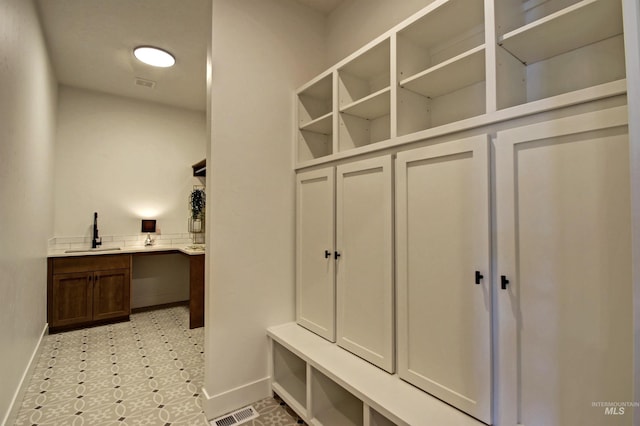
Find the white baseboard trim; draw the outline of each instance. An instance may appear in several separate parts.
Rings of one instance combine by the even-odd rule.
[[[237,409],[265,398],[271,396],[270,378],[266,377],[241,386],[212,396],[207,391],[205,387],[202,388],[203,400],[203,406],[205,414],[208,419],[213,419]]]
[[[15,392],[7,413],[2,421],[2,426],[6,426],[15,424],[20,408],[22,401],[31,377],[35,368],[38,359],[42,350],[42,345],[44,338],[48,333],[48,323],[45,323],[44,327],[37,344],[33,351],[26,368],[22,376],[18,387]]]

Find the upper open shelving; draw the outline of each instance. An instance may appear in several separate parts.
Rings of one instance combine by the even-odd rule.
[[[333,73],[327,73],[306,85],[303,89],[299,91],[297,96],[298,106],[297,112],[298,122],[297,151],[297,161],[303,161],[331,155],[333,151]]]
[[[484,44],[484,2],[480,0],[450,0],[448,1],[437,1],[428,7],[429,12],[420,18],[398,31],[397,55],[398,67],[398,80],[404,80],[409,78],[478,46]]]
[[[324,115],[317,118],[305,124],[300,126],[300,130],[304,130],[321,134],[328,135],[332,134],[332,121],[333,113],[329,112]]]
[[[499,44],[523,63],[528,64],[537,62],[619,35],[623,33],[621,7],[621,1],[603,0],[584,0],[502,35],[498,40]]]
[[[338,69],[339,83],[338,98],[339,96],[339,107],[342,108],[390,86],[390,39],[386,40],[373,47],[369,50],[352,60]]]
[[[531,1],[524,3],[518,0],[496,0],[498,29],[497,41],[500,46],[497,50],[497,99],[498,109],[502,109],[591,88],[601,87],[603,95],[612,83],[626,78],[621,2],[616,0],[581,0]]]
[[[624,94],[626,90],[626,75],[623,12],[620,0],[435,0],[420,11],[343,60],[298,90],[297,156],[295,168],[302,168],[390,147],[541,112]]]
[[[329,74],[302,91],[298,95],[298,124],[301,128],[311,122],[332,112],[333,105],[332,100],[333,94],[332,75]]]
[[[481,45],[413,76],[400,81],[400,86],[427,97],[431,98],[435,98],[462,88],[485,80],[485,46]]]
[[[368,50],[352,59],[338,68],[338,104],[340,113],[338,135],[338,150],[343,151],[389,139],[390,135],[390,113],[391,109],[390,84],[390,60],[391,44],[390,39],[386,38]]]
[[[404,135],[428,129],[467,118],[484,114],[486,110],[486,56],[484,14],[484,2],[480,0],[450,0],[434,2],[426,14],[398,31],[397,40],[397,76],[399,88],[397,95],[397,135]]]
[[[339,111],[345,113],[369,120],[373,120],[380,117],[390,114],[390,87],[385,88],[380,90],[343,107]]]

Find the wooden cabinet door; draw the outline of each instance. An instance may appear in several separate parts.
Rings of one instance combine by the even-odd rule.
[[[392,185],[392,160],[389,156],[337,166],[336,187],[336,249],[339,254],[336,265],[337,271],[337,343],[342,347],[389,372],[394,372],[394,308],[392,222],[393,218]]]
[[[50,315],[51,321],[50,327],[58,327],[91,322],[93,315],[92,305],[93,279],[93,274],[89,272],[54,274],[52,281],[52,315]]]
[[[297,174],[296,201],[296,298],[297,322],[304,327],[335,343],[335,226],[334,167]]]
[[[398,304],[398,364],[400,377],[486,423],[491,424],[491,310],[489,172],[489,142],[487,134],[471,138],[398,153],[396,165],[396,204],[397,224],[396,232]]]
[[[130,316],[130,273],[129,269],[115,269],[113,270],[94,272],[93,304],[93,320],[99,320]]]
[[[591,426],[632,424],[632,410],[606,415],[605,408],[592,406],[593,402],[616,402],[633,401],[633,302],[631,272],[631,225],[629,151],[626,108],[621,107],[498,132],[496,144],[497,266],[498,350],[497,421],[500,425],[554,426],[571,425]]]

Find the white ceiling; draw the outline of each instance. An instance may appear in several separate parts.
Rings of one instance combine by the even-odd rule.
[[[53,64],[59,83],[117,95],[161,103],[194,110],[204,110],[206,101],[206,57],[207,43],[210,37],[211,12],[211,0],[38,0],[42,24]],[[176,58],[176,66],[169,68],[154,68],[141,63],[134,58],[131,49],[141,45],[152,45],[171,52]],[[327,15],[345,0],[295,0]],[[155,81],[155,88],[136,85],[136,78]]]
[[[211,22],[210,0],[38,0],[44,32],[52,61],[59,83],[129,97],[168,104],[189,109],[204,110],[206,99],[206,54]],[[138,45],[153,45],[171,52],[176,58],[176,66],[169,68],[154,68],[137,61],[131,51]],[[134,84],[137,77],[157,82],[153,89]]]

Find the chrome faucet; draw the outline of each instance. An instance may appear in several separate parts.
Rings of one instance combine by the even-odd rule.
[[[98,216],[97,212],[94,212],[93,234],[92,243],[92,248],[94,249],[101,245],[102,244],[101,237],[98,236],[97,218]]]

